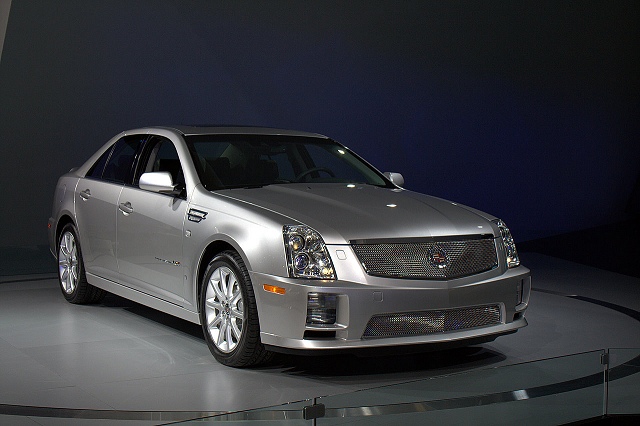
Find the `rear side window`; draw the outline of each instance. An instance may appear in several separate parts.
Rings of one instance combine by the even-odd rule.
[[[134,135],[124,137],[120,139],[109,149],[103,154],[89,171],[87,176],[94,178],[116,183],[122,183],[129,182],[132,175],[132,169],[143,142],[146,138],[146,135]]]
[[[113,150],[114,144],[108,149],[103,154],[94,164],[85,176],[98,179],[101,179],[106,163]]]

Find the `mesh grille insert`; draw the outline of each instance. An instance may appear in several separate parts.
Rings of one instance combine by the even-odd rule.
[[[379,315],[373,316],[368,323],[363,335],[363,339],[425,335],[494,325],[502,323],[499,305],[489,305],[472,307],[414,312]]]
[[[457,241],[402,242],[355,244],[351,245],[368,275],[392,278],[428,279],[452,279],[480,273],[496,268],[498,264],[495,242],[493,238],[482,238]]]

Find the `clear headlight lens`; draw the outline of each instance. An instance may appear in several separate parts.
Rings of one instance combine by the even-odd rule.
[[[306,226],[296,225],[287,225],[283,227],[283,233],[288,263],[290,277],[324,279],[336,279],[334,268],[324,242],[319,233],[312,229]]]
[[[515,244],[513,238],[509,229],[503,221],[499,219],[493,221],[498,227],[500,231],[506,255],[506,261],[509,268],[516,267],[520,265],[520,261]]]

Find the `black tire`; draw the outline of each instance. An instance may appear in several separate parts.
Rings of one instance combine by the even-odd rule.
[[[241,257],[235,251],[224,251],[213,258],[207,267],[200,289],[200,318],[206,342],[211,352],[217,361],[225,365],[235,367],[246,367],[265,363],[271,358],[272,353],[266,350],[260,339],[260,328],[254,292],[247,269]]]
[[[74,304],[86,304],[99,302],[105,296],[106,292],[88,283],[86,278],[80,245],[76,228],[73,224],[67,224],[63,228],[59,235],[57,247],[58,269],[58,277],[61,291],[66,300]]]

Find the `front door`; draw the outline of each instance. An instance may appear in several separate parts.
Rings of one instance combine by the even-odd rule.
[[[152,137],[145,148],[138,171],[138,175],[132,186],[125,186],[119,196],[117,218],[117,252],[118,264],[122,282],[143,292],[179,305],[183,305],[183,228],[188,204],[185,197],[163,194],[140,189],[137,185],[139,175],[145,172],[168,171],[172,174],[173,182],[184,185],[184,180],[177,154],[175,148],[170,140],[164,138]]]

